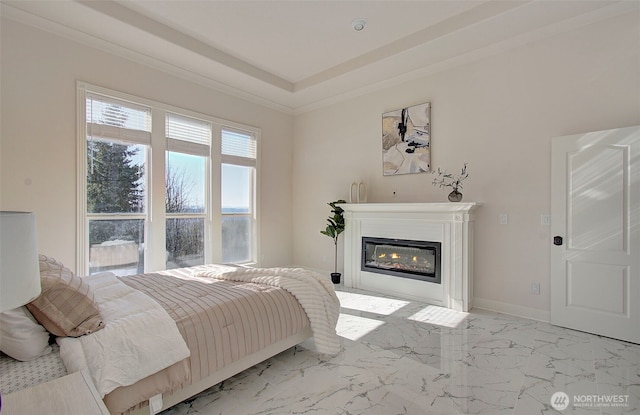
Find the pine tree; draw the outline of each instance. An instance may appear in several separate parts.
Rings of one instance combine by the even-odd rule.
[[[137,149],[132,149],[126,145],[104,142],[89,141],[87,152],[88,161],[87,182],[87,208],[90,213],[131,213],[144,211],[144,197],[140,184],[143,174],[143,168],[132,163],[132,159],[137,153]]]
[[[127,213],[140,212],[144,210],[144,196],[141,183],[144,174],[143,167],[134,163],[134,158],[139,150],[133,146],[111,142],[88,140],[87,145],[87,208],[89,213]],[[102,124],[123,127],[127,119],[127,115],[121,107],[113,105],[106,108],[103,114]]]

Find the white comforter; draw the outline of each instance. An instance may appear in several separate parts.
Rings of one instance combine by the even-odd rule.
[[[94,333],[76,338],[58,338],[61,356],[68,371],[73,372],[87,369],[92,377],[98,391],[102,397],[120,386],[129,386],[146,377],[188,357],[191,353],[178,330],[174,321],[161,306],[148,296],[124,284],[112,273],[102,273],[85,278],[94,291],[95,299],[105,324],[104,328]]]
[[[340,303],[335,292],[333,285],[328,279],[314,272],[299,268],[239,268],[231,271],[223,272],[217,270],[198,272],[193,276],[215,278],[236,281],[258,283],[283,288],[296,297],[308,316],[318,352],[333,355],[337,354],[340,350],[340,342],[336,332],[336,326],[340,311]]]

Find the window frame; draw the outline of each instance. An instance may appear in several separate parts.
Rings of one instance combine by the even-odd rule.
[[[222,154],[222,147],[221,150],[221,156],[220,171],[223,164],[245,167],[249,167],[253,169],[250,178],[251,193],[249,202],[250,212],[246,213],[221,213],[221,218],[226,217],[248,217],[250,221],[251,237],[250,254],[251,258],[249,263],[257,262],[259,246],[258,241],[258,231],[259,227],[257,202],[259,189],[257,178],[259,177],[258,173],[259,153],[259,138],[249,132],[227,126],[223,126],[220,131],[221,143],[222,144],[223,131],[227,131],[230,133],[237,133],[245,135],[253,135],[256,147],[256,151],[255,158],[226,154]]]
[[[260,228],[259,224],[260,200],[259,177],[260,179],[260,142],[261,132],[259,128],[238,123],[101,87],[84,82],[78,81],[76,85],[77,127],[77,203],[76,268],[79,275],[89,275],[89,219],[87,211],[87,165],[86,160],[87,146],[86,99],[88,94],[99,95],[130,103],[151,108],[151,140],[146,153],[146,213],[126,215],[144,216],[145,220],[144,273],[166,269],[166,220],[168,216],[189,214],[166,214],[165,209],[165,180],[167,145],[165,126],[165,116],[170,113],[201,120],[211,124],[211,139],[205,183],[206,214],[205,225],[205,263],[222,263],[221,167],[223,163],[223,156],[221,152],[222,130],[233,130],[254,136],[256,143],[256,156],[254,170],[253,193],[252,259],[244,265],[255,266],[259,265],[260,252]],[[123,220],[123,214],[107,214]]]
[[[167,212],[165,207],[164,214],[164,220],[165,250],[166,248],[166,224],[168,219],[203,219],[204,223],[204,264],[210,263],[212,260],[211,250],[206,248],[211,246],[211,217],[212,217],[210,200],[211,198],[211,187],[210,183],[211,179],[211,150],[205,160],[204,197],[204,212],[200,213],[174,212]],[[166,171],[168,156],[170,152],[174,153],[191,154],[167,148],[165,151],[165,171],[164,176],[166,179]],[[166,197],[166,180],[165,182],[165,199]],[[165,270],[166,268],[166,260],[165,262]]]

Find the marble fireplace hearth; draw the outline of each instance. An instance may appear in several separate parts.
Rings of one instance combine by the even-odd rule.
[[[354,288],[421,301],[459,311],[468,311],[472,305],[473,279],[473,239],[474,211],[479,205],[475,203],[364,203],[364,204],[342,204],[346,223],[344,243],[344,287]],[[381,238],[437,242],[441,242],[441,284],[365,271],[361,269],[362,257],[362,237]]]

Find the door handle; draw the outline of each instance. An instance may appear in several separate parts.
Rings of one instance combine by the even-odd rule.
[[[554,236],[553,241],[554,245],[559,246],[561,246],[563,243],[563,238],[560,236]]]

